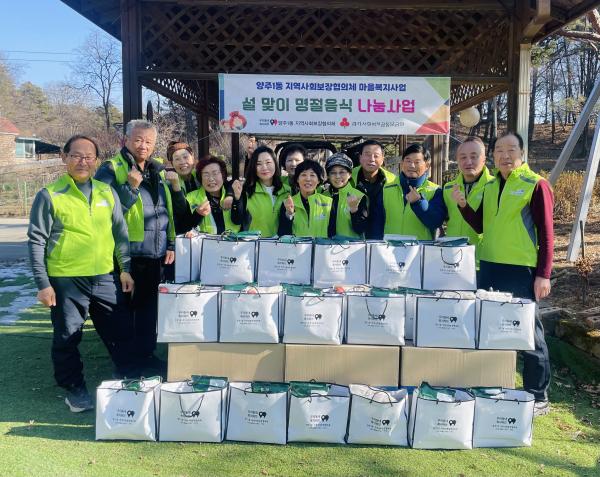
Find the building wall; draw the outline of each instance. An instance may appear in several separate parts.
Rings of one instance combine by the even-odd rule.
[[[0,164],[5,164],[12,163],[15,159],[15,135],[8,134],[4,134],[0,133]]]

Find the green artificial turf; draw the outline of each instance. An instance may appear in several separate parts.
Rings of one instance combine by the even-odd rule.
[[[553,361],[554,378],[550,392],[552,413],[535,420],[533,446],[529,448],[503,449],[478,449],[470,451],[429,451],[370,446],[290,444],[282,446],[233,443],[211,444],[143,442],[94,442],[95,413],[72,414],[65,405],[63,391],[54,384],[50,359],[51,329],[48,310],[38,305],[26,311],[15,325],[0,327],[1,390],[0,395],[0,476],[74,475],[99,476],[284,475],[364,476],[369,475],[461,476],[600,476],[600,409],[592,407],[594,396],[583,391],[580,385],[600,382],[600,370],[597,363],[572,347],[555,339],[548,339]],[[86,327],[81,347],[87,380],[91,390],[102,380],[110,377],[111,367],[107,354],[92,328]]]

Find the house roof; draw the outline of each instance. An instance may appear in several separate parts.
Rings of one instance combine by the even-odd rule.
[[[20,133],[19,129],[12,123],[9,119],[0,117],[0,134],[6,134],[19,135]]]

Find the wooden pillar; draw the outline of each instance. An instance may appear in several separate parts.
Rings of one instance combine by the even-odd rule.
[[[139,10],[136,0],[121,0],[121,30],[122,52],[123,96],[123,120],[125,124],[132,119],[138,119],[142,118],[142,89],[138,73],[140,50],[140,31]]]
[[[435,183],[441,185],[443,177],[443,167],[444,143],[444,135],[433,135],[431,143],[431,157],[432,155],[431,164],[431,180]]]
[[[232,167],[232,178],[236,180],[239,176],[240,152],[240,148],[239,133],[231,133],[231,151],[232,155],[231,159]]]
[[[198,151],[199,159],[209,154],[210,149],[209,148],[210,144],[209,137],[209,119],[207,115],[203,114],[197,114],[197,129]]]

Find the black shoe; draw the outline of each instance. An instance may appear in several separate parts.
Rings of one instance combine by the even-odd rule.
[[[94,409],[94,405],[91,397],[85,385],[75,386],[67,389],[67,394],[65,398],[65,402],[69,408],[71,412],[77,413],[86,411]]]

